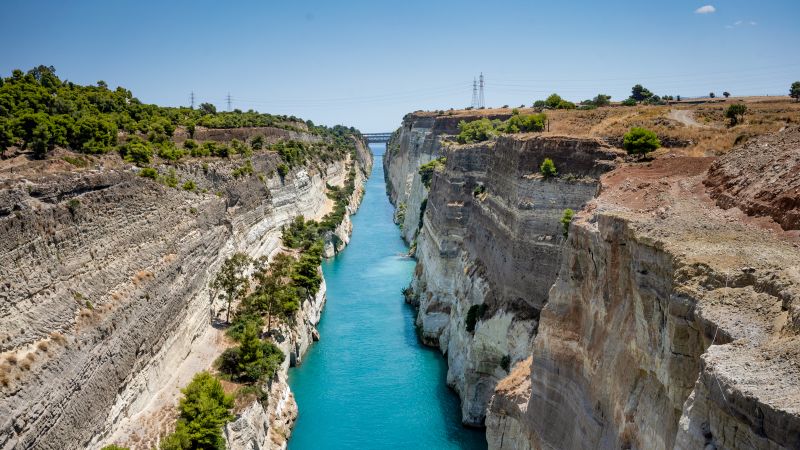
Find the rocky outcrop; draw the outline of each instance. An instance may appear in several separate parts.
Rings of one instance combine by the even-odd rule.
[[[721,208],[737,207],[751,215],[770,217],[782,226],[785,230],[800,229],[800,127],[794,127],[778,133],[759,137],[733,150],[722,157],[711,166],[706,184],[710,194]]]
[[[264,151],[251,157],[253,175],[236,176],[245,159],[188,161],[174,166],[176,178],[195,182],[195,191],[170,188],[138,175],[136,170],[110,155],[96,160],[86,169],[63,170],[64,161],[47,161],[26,177],[17,172],[5,180],[0,192],[1,264],[0,305],[0,448],[98,448],[109,442],[124,442],[134,448],[151,448],[158,434],[170,427],[179,390],[197,371],[206,369],[227,343],[218,325],[225,306],[214,301],[208,290],[209,281],[225,258],[239,250],[255,257],[274,254],[281,246],[281,226],[300,214],[317,219],[327,211],[326,183],[344,179],[349,169],[347,161],[313,161],[281,178],[275,172],[279,156]],[[299,328],[287,331],[283,347],[296,363],[312,340],[325,296],[303,303]],[[277,418],[291,416],[290,396],[284,378],[275,383],[279,389],[266,407]],[[361,142],[355,163],[365,169],[372,161]],[[243,414],[245,423],[259,415],[252,411]]]

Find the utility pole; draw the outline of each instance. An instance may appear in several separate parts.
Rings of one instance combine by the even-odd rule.
[[[227,111],[230,112],[231,110],[231,96],[229,91],[226,98],[227,104]]]
[[[484,91],[484,77],[482,73],[483,72],[481,72],[479,80],[479,87],[480,91],[479,96],[479,108],[484,108],[485,106]]]
[[[193,91],[191,91],[190,95],[190,99],[191,109],[194,109],[195,101],[195,95]]]
[[[473,87],[472,98],[471,107],[473,108],[477,108],[478,106],[478,98],[477,81],[474,77],[473,79]]]

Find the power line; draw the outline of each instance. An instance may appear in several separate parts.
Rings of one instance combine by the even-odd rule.
[[[230,112],[231,110],[231,96],[229,91],[226,98],[227,104],[227,111]]]
[[[190,99],[191,109],[194,109],[195,101],[195,95],[193,91],[191,91],[190,95]]]

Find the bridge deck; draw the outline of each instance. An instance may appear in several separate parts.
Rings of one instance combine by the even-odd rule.
[[[387,143],[392,134],[391,132],[386,132],[384,133],[362,133],[367,142],[372,143]]]

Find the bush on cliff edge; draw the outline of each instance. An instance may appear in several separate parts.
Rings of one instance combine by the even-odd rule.
[[[644,155],[658,149],[661,145],[660,141],[657,136],[653,131],[640,127],[632,127],[629,132],[624,135],[623,140],[623,147],[630,155]]]

